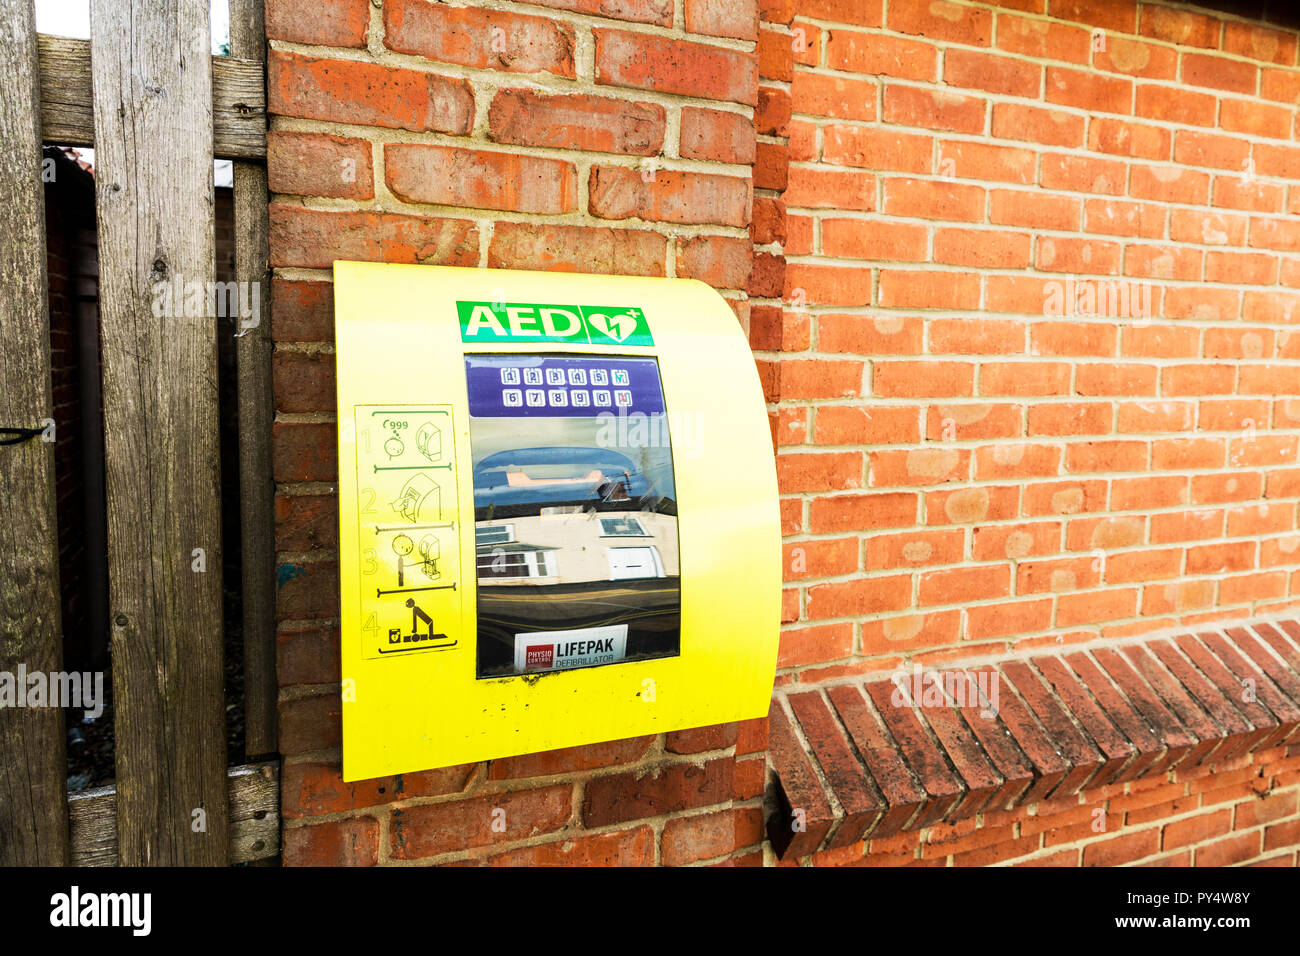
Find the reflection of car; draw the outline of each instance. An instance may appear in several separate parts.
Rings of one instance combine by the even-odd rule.
[[[554,446],[513,449],[489,455],[474,466],[475,508],[498,508],[518,505],[623,501],[640,498],[649,492],[649,483],[631,459],[616,450],[591,447]]]

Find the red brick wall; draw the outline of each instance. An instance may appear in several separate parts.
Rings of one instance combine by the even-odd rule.
[[[788,137],[783,312],[773,312],[766,347],[772,350],[788,584],[778,684],[793,686],[920,664],[940,664],[1273,613],[1296,603],[1300,588],[1297,524],[1300,337],[1292,334],[1300,283],[1300,147],[1296,147],[1297,34],[1228,15],[1134,2],[889,3],[800,0],[792,20],[794,77],[759,94],[790,101],[773,113],[773,132]],[[1009,861],[1046,865],[1298,863],[1295,746],[1242,757],[1213,774],[1183,771],[784,861],[803,864],[972,865]],[[1107,283],[1136,283],[1139,307],[1069,311],[1067,284],[1097,292]]]
[[[973,667],[791,688],[773,700],[768,747],[780,787],[767,823],[772,847],[784,865],[1121,865],[1296,865],[1300,819],[1300,621],[1283,620],[1165,637],[1154,635],[1063,649],[1045,648],[1031,656]]]
[[[781,660],[783,680],[816,680],[908,662],[997,653],[1272,612],[1299,600],[1300,340],[1292,324],[1300,314],[1300,146],[1296,146],[1297,33],[1228,16],[1123,0],[918,3],[802,0],[792,24],[796,65],[781,129],[789,138],[783,325],[776,389],[789,588]],[[1078,294],[1133,283],[1130,307],[1068,310],[1068,282]]]
[[[335,258],[703,278],[724,293],[746,323],[758,75],[756,0],[543,0],[537,4],[450,5],[416,0],[268,0],[272,297],[276,414],[274,440],[279,568],[278,632],[286,863],[622,863],[759,862],[766,721],[716,727],[351,784],[340,781],[336,481],[330,264]]]
[[[1053,798],[1007,810],[989,811],[949,824],[941,824],[814,854],[800,860],[781,861],[785,865],[947,866],[986,866],[996,864],[1032,866],[1223,866],[1245,863],[1267,866],[1296,866],[1300,832],[1300,755],[1292,745],[1290,758],[1282,746],[1213,767],[1205,765],[1126,783],[1090,788],[1063,798]]]
[[[1288,177],[1296,172],[1297,35],[1232,16],[1136,2],[911,3],[900,0],[573,0],[447,4],[420,0],[268,0],[273,332],[275,339],[278,602],[286,863],[762,863],[765,720],[345,785],[339,777],[337,556],[330,267],[335,258],[704,278],[729,298],[750,338],[770,407],[780,478],[787,581],[778,683],[815,682],[921,662],[997,654],[1281,610],[1300,586],[1300,405],[1295,402],[1300,341],[1288,333],[1300,272],[1300,202]],[[1294,845],[1294,792],[1272,801],[1268,831],[1239,786],[1295,788],[1294,769],[1280,753],[1255,755],[1223,805],[1260,846]],[[880,862],[939,859],[1027,838],[1034,822],[1070,808],[1033,806],[927,853],[950,835],[927,833],[869,850]],[[1151,315],[1049,315],[1046,283],[1126,280],[1151,290]],[[1135,783],[1104,797],[1159,829],[1207,816],[1206,834],[1219,833],[1218,798],[1188,801],[1190,778],[1146,805]]]

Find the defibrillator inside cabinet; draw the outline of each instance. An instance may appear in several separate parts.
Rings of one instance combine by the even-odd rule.
[[[780,599],[780,558],[775,476],[766,408],[747,343],[729,306],[706,285],[689,281],[338,262],[335,267],[339,442],[340,588],[344,778],[353,780],[761,716],[767,712],[775,664]]]
[[[669,433],[656,360],[617,354],[608,358],[520,353],[466,355],[472,457],[477,597],[477,678],[534,673],[678,655],[680,647],[680,580],[677,505]],[[644,432],[633,445],[625,423],[634,421]]]

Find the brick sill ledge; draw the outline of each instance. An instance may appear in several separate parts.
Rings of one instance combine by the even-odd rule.
[[[889,676],[782,689],[773,697],[770,713],[769,759],[775,772],[775,808],[766,825],[774,851],[783,860],[963,818],[1078,793],[1083,788],[1136,781],[1183,766],[1212,765],[1300,738],[1300,621],[1281,620],[1171,635],[1163,633],[1128,641],[923,673],[949,675],[946,693],[906,672],[902,692]],[[926,696],[911,701],[913,688]]]

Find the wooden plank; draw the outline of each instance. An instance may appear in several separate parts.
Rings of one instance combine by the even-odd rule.
[[[94,147],[90,41],[38,34],[39,71],[42,104],[41,133],[45,143]],[[261,60],[213,56],[212,61],[213,151],[215,158],[238,159],[264,159],[266,119],[264,69]]]
[[[257,313],[241,323],[237,345],[237,394],[240,458],[241,548],[246,751],[249,755],[273,754],[277,749],[277,700],[275,610],[274,488],[271,458],[271,434],[274,412],[272,388],[272,345],[268,316],[268,193],[266,165],[257,162],[236,161],[233,165],[236,281],[258,287]],[[264,62],[265,36],[262,0],[230,0],[230,52],[249,61]]]
[[[212,60],[213,131],[214,156],[225,159],[266,159],[266,95],[265,68],[260,60],[239,59],[228,56],[214,56]]]
[[[280,784],[278,763],[269,763],[233,768],[229,774],[230,797],[230,860],[232,864],[272,858],[280,854]]]
[[[229,844],[225,766],[221,548],[216,321],[206,300],[200,316],[186,317],[184,302],[166,302],[165,289],[210,289],[214,280],[213,192],[211,80],[208,5],[158,0],[92,0],[91,11],[105,430],[119,859],[124,865],[225,865]]]
[[[263,763],[230,768],[227,775],[230,827],[229,863],[233,865],[274,858],[279,854],[279,772],[277,763]],[[115,787],[109,786],[70,795],[67,805],[71,828],[71,864],[78,866],[115,866],[118,860]]]
[[[10,62],[0,72],[0,291],[0,427],[38,428],[52,413],[45,229],[33,0],[0,0],[0,44]],[[38,439],[0,446],[0,671],[16,682],[17,670],[59,672],[62,660],[56,511],[53,459],[54,444]],[[64,723],[60,707],[18,708],[13,699],[0,709],[0,865],[57,865],[66,862],[68,852]]]
[[[93,122],[90,47],[88,40],[43,35],[38,35],[38,45],[41,109],[41,133],[45,142],[61,145],[93,147]]]

